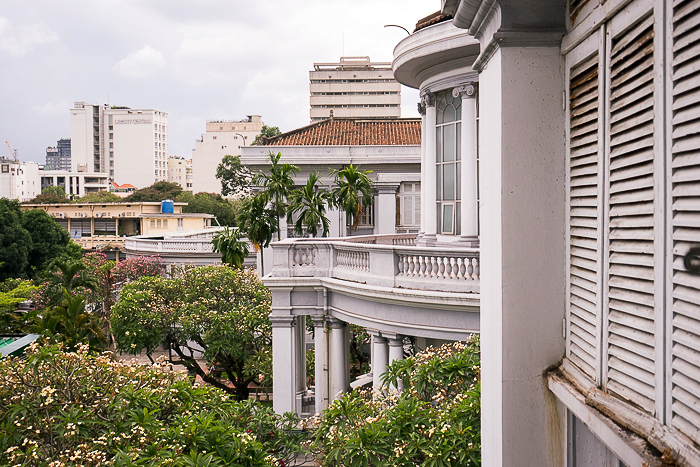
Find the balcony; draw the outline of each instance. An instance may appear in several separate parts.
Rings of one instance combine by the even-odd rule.
[[[133,237],[125,240],[125,249],[131,251],[136,251],[140,254],[177,253],[207,253],[211,254],[213,251],[211,242],[211,238],[205,239],[196,238],[178,239],[169,238],[165,239],[150,239],[142,237]]]

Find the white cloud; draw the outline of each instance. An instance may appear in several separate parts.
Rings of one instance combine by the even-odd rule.
[[[0,17],[0,50],[3,50],[14,56],[19,57],[23,56],[34,48],[33,46],[55,42],[59,40],[59,36],[54,32],[41,23],[21,25],[15,25],[10,20],[5,17]]]
[[[50,102],[43,105],[36,105],[32,106],[31,110],[36,113],[43,116],[67,115],[68,111],[71,107],[72,103],[65,101],[61,101],[56,103]]]
[[[165,68],[165,59],[163,54],[159,51],[147,45],[135,52],[131,53],[126,57],[115,64],[114,70],[126,77],[135,78],[146,77],[157,73]]]

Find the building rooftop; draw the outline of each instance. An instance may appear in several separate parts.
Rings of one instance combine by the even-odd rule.
[[[417,23],[414,32],[418,31],[429,26],[440,23],[446,21],[450,20],[454,17],[450,15],[445,15],[440,12],[442,11],[438,11],[421,19]]]
[[[340,146],[385,145],[421,145],[421,120],[409,118],[379,118],[375,119],[367,118],[329,118],[292,131],[287,132],[272,138],[260,138],[258,145],[265,146],[321,146],[336,145]]]

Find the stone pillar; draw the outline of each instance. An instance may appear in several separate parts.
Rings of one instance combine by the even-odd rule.
[[[476,84],[472,83],[452,89],[453,97],[460,97],[462,102],[461,145],[461,235],[459,242],[475,248],[479,246],[478,229],[477,158],[478,151],[477,144],[476,109],[477,102]]]
[[[296,406],[296,413],[301,415],[303,397],[306,393],[306,315],[301,315],[296,317],[296,376],[295,380],[296,384],[295,388]]]
[[[319,316],[312,317],[314,325],[315,368],[315,409],[316,413],[320,413],[328,407],[329,400],[328,393],[328,343],[327,334],[324,317]]]
[[[276,413],[281,414],[289,411],[296,412],[297,362],[297,352],[298,346],[297,339],[296,318],[292,316],[270,316],[272,328],[273,373],[274,377],[273,394],[273,406]]]
[[[329,391],[329,403],[336,399],[339,392],[346,392],[349,386],[348,372],[349,368],[349,342],[346,338],[347,334],[346,331],[347,325],[345,322],[333,318],[329,319],[331,327],[329,341],[330,354]]]
[[[388,354],[388,360],[389,364],[396,360],[404,360],[403,339],[403,335],[397,335],[392,338],[388,338],[388,343],[389,347]],[[397,387],[390,387],[393,389],[403,390],[403,386],[401,382],[399,382]]]
[[[435,94],[430,92],[424,92],[422,95],[422,102],[425,106],[426,110],[424,119],[425,123],[425,165],[425,172],[422,171],[421,189],[422,195],[422,209],[421,217],[424,227],[424,234],[418,243],[422,246],[430,246],[434,245],[437,239],[437,200],[436,173],[437,175],[436,162],[436,132],[435,128],[436,116],[436,103]]]
[[[374,234],[396,234],[396,195],[398,184],[394,183],[378,182],[374,184],[378,192],[378,197],[375,212],[375,225]]]
[[[420,225],[420,230],[417,239],[421,239],[425,232],[425,202],[426,198],[425,189],[426,184],[425,181],[426,177],[425,173],[426,165],[425,157],[426,151],[426,130],[427,126],[426,119],[426,108],[421,99],[417,106],[422,119],[421,126],[421,203],[420,210],[421,214]]]
[[[381,376],[386,371],[389,357],[388,340],[377,333],[373,338],[372,355],[373,353],[373,366],[372,370],[373,378],[373,388],[378,390],[381,386]]]

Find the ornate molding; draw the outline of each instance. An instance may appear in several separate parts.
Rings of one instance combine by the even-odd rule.
[[[434,107],[436,103],[436,98],[434,93],[427,91],[426,91],[421,94],[421,102],[424,107]]]
[[[465,99],[474,98],[476,97],[477,83],[470,83],[465,85],[459,86],[454,88],[451,95],[455,98],[459,97],[464,100]]]
[[[425,116],[426,110],[426,108],[422,101],[417,103],[417,107],[418,111],[421,116]]]

